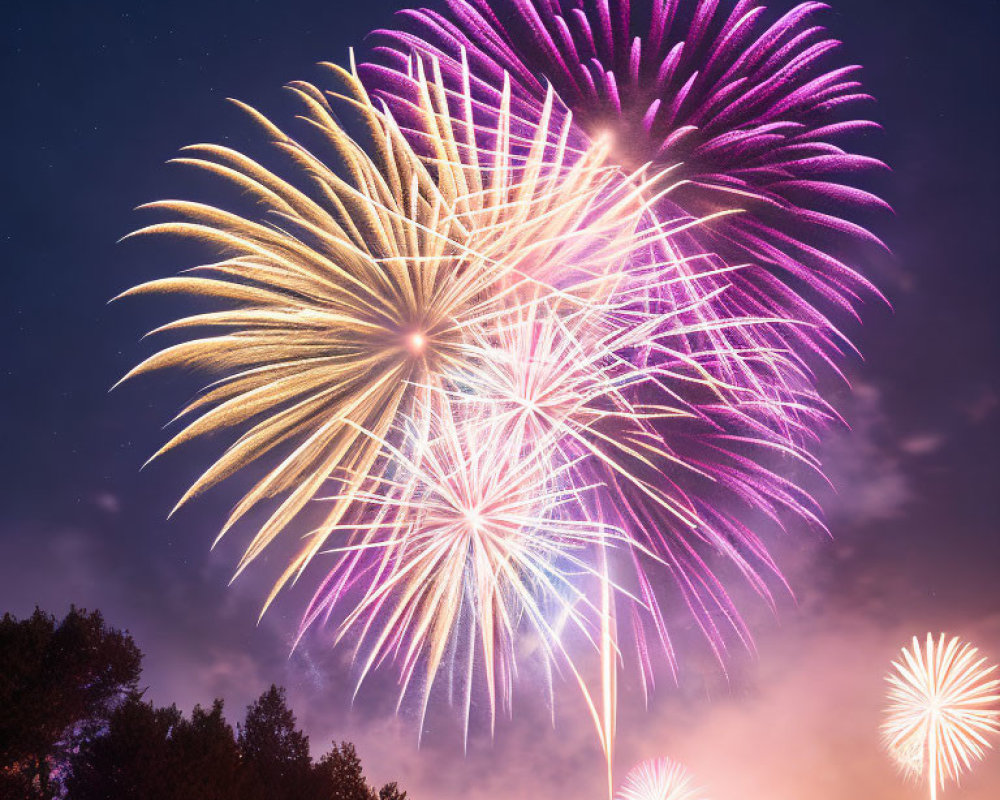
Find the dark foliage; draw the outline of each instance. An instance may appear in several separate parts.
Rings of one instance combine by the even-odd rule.
[[[214,800],[240,800],[243,796],[240,790],[244,780],[240,752],[231,726],[227,724],[222,714],[224,701],[217,698],[208,712],[196,705],[190,720],[182,720],[175,730],[173,736],[174,753],[179,772],[177,780],[181,790],[178,796],[190,798],[210,798]]]
[[[378,796],[378,800],[407,800],[407,793],[399,789],[396,781],[383,786],[379,791]]]
[[[83,744],[70,760],[70,771],[67,781],[68,797],[74,800],[183,800],[190,798],[209,800],[236,800],[240,799],[241,762],[233,732],[222,716],[222,702],[217,700],[209,712],[197,706],[189,720],[185,719],[175,707],[157,708],[133,694],[112,716],[106,731]]]
[[[142,656],[128,635],[106,627],[100,614],[73,609],[61,623],[39,611],[21,622],[7,614],[0,623],[0,784],[1,800],[249,800],[407,800],[394,782],[377,791],[367,784],[354,745],[343,741],[314,763],[309,752],[309,739],[298,727],[282,688],[273,685],[249,706],[236,735],[223,716],[223,702],[217,699],[208,710],[197,705],[188,719],[174,706],[158,709],[136,690]]]
[[[171,789],[175,776],[171,737],[181,720],[181,713],[174,707],[156,709],[152,704],[143,702],[139,695],[133,695],[113,713],[105,731],[83,743],[78,752],[71,757],[67,785],[69,796],[77,800],[104,800],[114,798],[129,800],[171,798],[175,796]]]
[[[239,727],[239,746],[248,782],[244,796],[248,800],[299,800],[310,795],[313,779],[308,737],[295,727],[295,716],[285,703],[285,690],[273,685],[257,701],[248,707],[245,723]]]
[[[371,800],[374,796],[364,778],[361,763],[353,744],[343,741],[339,746],[334,742],[331,751],[323,756],[316,765],[316,772],[320,782],[323,800]]]
[[[406,800],[407,794],[399,789],[395,782],[387,784],[377,791],[371,788],[364,777],[361,762],[352,743],[344,741],[338,745],[334,743],[330,751],[316,763],[315,772],[318,782],[316,800]]]
[[[141,669],[141,654],[128,634],[106,626],[100,613],[73,608],[61,622],[37,609],[31,616],[21,621],[6,613],[0,622],[0,782],[0,789],[6,797],[52,798],[59,790],[57,773],[67,753],[101,729],[122,699],[136,687]]]

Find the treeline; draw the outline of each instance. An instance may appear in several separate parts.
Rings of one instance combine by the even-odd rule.
[[[60,622],[39,610],[22,621],[7,613],[0,621],[0,797],[4,800],[320,800],[404,800],[407,794],[392,783],[375,790],[365,779],[359,758],[351,742],[334,743],[330,751],[315,761],[310,757],[309,738],[297,726],[283,689],[273,685],[248,707],[244,720],[233,729],[223,715],[223,700],[217,699],[208,710],[199,706],[187,718],[174,706],[159,708],[145,701],[139,689],[142,655],[129,635],[106,625],[100,613],[73,608]]]

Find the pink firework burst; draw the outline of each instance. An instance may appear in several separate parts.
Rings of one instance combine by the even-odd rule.
[[[495,105],[504,72],[512,77],[517,106],[527,117],[551,84],[588,136],[611,135],[619,162],[630,167],[649,162],[676,166],[684,185],[660,206],[665,217],[703,217],[722,208],[743,210],[698,231],[697,242],[731,264],[748,264],[729,278],[734,288],[716,303],[720,313],[801,319],[812,327],[770,332],[798,348],[830,354],[844,343],[824,310],[834,306],[851,311],[859,297],[877,290],[838,254],[858,241],[881,245],[878,238],[852,218],[886,206],[878,197],[856,185],[859,176],[885,165],[849,149],[851,142],[878,125],[856,115],[855,108],[872,99],[857,80],[858,66],[836,63],[837,43],[814,21],[826,4],[806,1],[768,23],[765,8],[750,0],[655,0],[634,12],[630,0],[450,0],[440,7],[401,10],[399,29],[376,31],[372,63],[361,67],[365,81],[395,108],[403,107],[410,93],[411,54],[433,57],[456,84],[463,60],[469,63],[471,88],[485,105]]]

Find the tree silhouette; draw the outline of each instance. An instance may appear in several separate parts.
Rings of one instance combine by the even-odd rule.
[[[374,796],[363,775],[361,763],[354,746],[349,742],[342,742],[339,746],[334,742],[331,751],[323,756],[316,765],[315,771],[319,784],[319,797],[323,800],[373,800]]]
[[[273,685],[248,707],[237,737],[223,715],[223,701],[217,699],[208,710],[197,705],[188,719],[173,705],[159,709],[136,690],[142,656],[128,635],[106,627],[100,614],[74,609],[60,622],[38,610],[22,622],[7,614],[0,622],[0,800],[168,800],[407,800],[394,782],[377,791],[367,784],[354,744],[341,742],[314,764],[310,755],[308,738],[297,726],[283,689]]]
[[[338,745],[334,743],[332,749],[317,762],[314,771],[318,779],[318,789],[317,800],[406,800],[407,794],[399,789],[396,782],[387,784],[377,791],[371,788],[364,777],[361,762],[352,743],[344,741]]]
[[[190,720],[182,719],[173,732],[172,741],[172,753],[179,772],[176,781],[178,798],[204,798],[212,800],[241,800],[242,767],[239,750],[232,727],[227,724],[223,716],[223,701],[217,698],[208,712],[200,706],[195,706]]]
[[[10,783],[21,786],[22,797],[51,798],[59,790],[52,776],[72,748],[98,731],[128,692],[135,690],[141,669],[141,654],[128,634],[106,626],[100,613],[73,608],[60,623],[37,608],[31,616],[21,621],[6,613],[0,622],[0,774]]]
[[[173,800],[177,796],[174,790],[178,765],[171,748],[171,735],[182,720],[176,707],[156,708],[150,703],[143,702],[140,695],[134,693],[111,715],[107,728],[102,734],[88,739],[70,759],[70,768],[66,783],[69,797],[76,800]]]
[[[379,791],[378,796],[378,800],[406,800],[407,796],[407,792],[400,790],[396,782],[392,782],[383,786]]]
[[[300,800],[308,795],[314,783],[308,737],[296,727],[295,714],[287,707],[284,689],[273,685],[254,703],[249,706],[245,723],[239,727],[238,742],[246,778],[243,797],[247,800]]]
[[[222,716],[223,702],[217,699],[209,712],[197,705],[188,721],[175,707],[157,708],[136,693],[132,695],[112,714],[104,731],[82,743],[70,759],[66,784],[69,800],[229,800],[241,799],[241,763],[233,731]]]

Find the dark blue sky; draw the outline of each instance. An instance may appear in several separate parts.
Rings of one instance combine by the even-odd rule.
[[[583,724],[569,713],[569,734],[551,735],[530,710],[501,728],[496,746],[476,741],[465,759],[444,711],[424,750],[416,752],[413,720],[393,721],[391,680],[366,691],[350,712],[346,665],[317,642],[288,660],[288,641],[304,597],[285,596],[259,628],[254,619],[276,561],[226,588],[240,540],[226,542],[213,554],[207,549],[239,486],[223,487],[167,523],[165,516],[210,451],[197,446],[138,472],[143,461],[163,442],[162,427],[198,384],[179,374],[139,381],[108,394],[108,387],[153,349],[140,334],[168,318],[173,308],[152,301],[106,305],[109,298],[138,282],[172,273],[191,262],[182,247],[114,242],[145,220],[133,210],[141,202],[179,195],[190,196],[191,177],[165,163],[182,145],[213,140],[245,147],[254,132],[224,98],[231,95],[280,115],[288,109],[279,87],[292,78],[316,78],[318,60],[345,60],[349,46],[363,47],[363,34],[388,21],[401,2],[19,3],[6,4],[0,58],[4,80],[1,359],[0,609],[27,614],[35,604],[61,615],[71,602],[102,609],[112,623],[129,628],[147,654],[146,680],[160,703],[177,700],[187,708],[218,693],[228,698],[232,717],[272,680],[289,685],[296,710],[320,745],[331,736],[355,738],[379,778],[400,777],[416,798],[547,797],[558,786],[601,786],[586,768],[598,756]],[[715,679],[695,675],[649,715],[624,703],[623,762],[672,746],[712,782],[709,772],[749,770],[744,787],[771,785],[769,800],[847,796],[845,786],[858,787],[855,797],[894,797],[898,782],[876,752],[868,765],[838,783],[845,760],[868,764],[842,740],[809,751],[816,767],[797,784],[777,760],[721,751],[727,730],[751,737],[800,702],[810,715],[802,730],[819,730],[826,707],[819,699],[812,708],[793,692],[810,669],[818,691],[858,691],[857,713],[844,714],[836,734],[870,744],[882,666],[909,634],[940,628],[978,638],[994,659],[1000,659],[1000,265],[996,77],[999,2],[972,0],[957,5],[913,0],[835,0],[826,22],[845,41],[846,60],[863,64],[865,87],[879,98],[873,116],[886,127],[868,143],[893,168],[877,185],[898,212],[878,228],[895,252],[868,270],[893,302],[894,311],[871,304],[863,328],[851,331],[866,357],[846,365],[856,391],[836,388],[837,401],[854,432],[837,432],[823,451],[838,494],[826,499],[834,542],[791,538],[778,546],[799,601],[781,603],[781,624],[763,614],[759,662],[749,663],[734,687],[704,691]],[[854,652],[858,668],[875,670],[873,676],[830,677],[817,654]],[[989,798],[1000,783],[997,757],[956,797]],[[715,776],[715,787],[733,786],[731,776]]]

